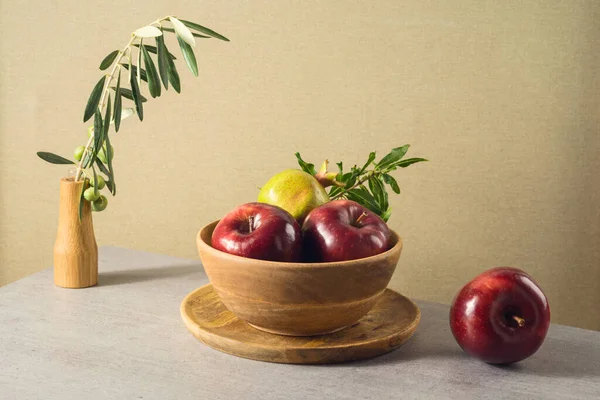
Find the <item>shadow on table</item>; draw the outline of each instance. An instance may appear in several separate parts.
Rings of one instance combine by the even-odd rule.
[[[153,268],[128,270],[111,272],[100,272],[98,281],[100,286],[118,285],[171,278],[185,276],[200,272],[202,271],[202,267],[199,264],[195,265],[191,265],[187,265],[158,267]]]

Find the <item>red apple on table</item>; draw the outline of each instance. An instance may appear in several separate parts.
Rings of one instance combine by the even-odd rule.
[[[301,260],[302,244],[302,234],[300,226],[288,212],[278,207],[262,203],[247,203],[237,207],[220,220],[213,232],[211,242],[212,247],[221,251],[243,257],[273,261],[293,262]]]
[[[450,312],[450,326],[455,339],[465,352],[490,364],[508,364],[520,361],[534,354],[539,348],[544,340],[550,324],[550,311],[547,298],[531,276],[519,269],[507,267],[497,267],[483,273],[464,286],[454,299]]]
[[[321,262],[331,262],[351,260],[372,256],[383,252],[389,249],[390,231],[385,222],[377,215],[354,201],[346,200],[336,200],[324,204],[314,209],[308,214],[303,223],[302,229],[304,236],[304,248],[308,261]]]

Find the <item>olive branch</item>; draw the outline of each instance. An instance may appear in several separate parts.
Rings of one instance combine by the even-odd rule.
[[[161,81],[166,91],[170,85],[179,94],[181,90],[180,78],[174,62],[176,58],[167,48],[164,38],[165,32],[174,33],[185,62],[189,70],[197,77],[198,67],[193,48],[196,44],[196,38],[205,39],[214,38],[229,42],[226,37],[204,26],[172,16],[165,16],[133,32],[129,41],[122,50],[114,50],[103,59],[99,67],[102,71],[110,69],[95,85],[89,97],[84,111],[83,122],[87,122],[93,117],[93,125],[88,130],[89,138],[86,144],[75,149],[74,161],[49,152],[37,152],[38,157],[52,164],[73,164],[77,167],[73,181],[88,180],[90,185],[84,184],[81,196],[79,209],[80,219],[84,200],[90,201],[93,211],[101,211],[106,208],[107,199],[98,192],[106,186],[114,197],[116,193],[113,164],[114,150],[109,137],[110,126],[114,125],[115,132],[119,131],[122,120],[134,114],[143,121],[143,103],[148,100],[141,94],[142,81],[146,83],[151,97],[155,98],[161,95]],[[123,107],[123,100],[133,102],[132,107]],[[155,46],[143,42],[152,38],[155,42]],[[126,82],[121,81],[122,72],[127,75]],[[151,53],[156,56],[156,64],[152,57]]]

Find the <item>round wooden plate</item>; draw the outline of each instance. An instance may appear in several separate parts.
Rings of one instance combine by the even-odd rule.
[[[355,324],[340,331],[322,336],[302,337],[284,336],[267,333],[254,328],[238,318],[225,307],[210,284],[199,288],[187,295],[181,305],[181,315],[186,325],[196,338],[215,349],[230,354],[251,359],[270,362],[302,364],[315,364],[336,363],[369,358],[389,352],[399,347],[407,341],[415,331],[420,319],[420,310],[411,300],[387,288],[380,300],[370,312]]]

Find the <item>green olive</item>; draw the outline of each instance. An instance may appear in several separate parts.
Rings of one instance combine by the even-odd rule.
[[[86,200],[92,202],[93,202],[99,199],[100,195],[99,192],[95,193],[95,191],[93,187],[90,187],[85,190],[83,195]]]
[[[102,190],[105,186],[105,180],[102,176],[98,175],[97,174],[97,178],[98,190]],[[92,179],[92,183],[93,185],[93,181]]]
[[[92,125],[88,127],[87,131],[88,137],[92,137],[92,136],[94,132],[94,126]]]
[[[108,162],[106,148],[106,146],[103,146],[98,152],[97,156],[99,160],[105,164],[109,163]],[[111,160],[114,156],[114,148],[111,144],[110,151]]]
[[[106,197],[104,195],[100,195],[99,198],[91,203],[91,207],[93,211],[103,211],[107,206],[108,201]]]
[[[82,158],[85,148],[85,146],[80,146],[74,149],[74,158],[76,161],[80,161]]]

